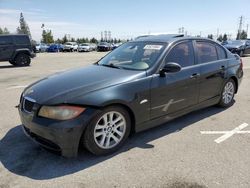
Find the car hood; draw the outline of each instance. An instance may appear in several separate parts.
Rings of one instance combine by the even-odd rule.
[[[145,77],[146,73],[145,71],[136,71],[107,67],[96,65],[92,65],[87,67],[64,72],[47,77],[27,87],[23,93],[23,96],[31,98],[39,104],[53,105],[55,104],[66,103],[73,98],[81,96],[86,94],[92,92],[108,87],[126,82],[143,77]]]
[[[90,46],[80,46],[77,48],[90,48]]]
[[[234,48],[239,48],[243,45],[237,45],[227,44],[225,45],[223,46],[229,49]]]

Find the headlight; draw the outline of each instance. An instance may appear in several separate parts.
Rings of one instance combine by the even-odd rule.
[[[67,120],[72,119],[76,117],[82,113],[85,109],[85,108],[74,106],[42,106],[38,114],[39,116],[51,119],[60,120]]]

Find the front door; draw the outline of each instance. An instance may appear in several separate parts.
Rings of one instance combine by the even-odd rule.
[[[174,73],[166,73],[166,77],[161,77],[157,74],[153,75],[151,86],[151,119],[163,116],[180,110],[196,104],[198,103],[199,90],[198,86],[200,71],[199,65],[195,65],[195,59],[192,41],[185,41],[175,45],[171,50],[167,56],[164,63],[173,62],[180,64],[182,68],[180,72]]]

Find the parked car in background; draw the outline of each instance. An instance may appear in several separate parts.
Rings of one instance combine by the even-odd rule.
[[[112,44],[112,50],[113,50],[120,46],[122,43],[116,43]]]
[[[36,44],[36,52],[46,52],[49,46],[43,43],[39,43],[41,44]]]
[[[226,48],[233,53],[235,53],[242,57],[242,56],[247,55],[249,55],[250,53],[250,40],[230,40],[225,44],[224,45],[225,49]]]
[[[110,51],[112,48],[110,43],[106,42],[100,42],[97,46],[97,51]]]
[[[32,60],[30,59],[35,57],[35,53],[34,53],[32,44],[28,35],[0,35],[0,61],[9,61],[12,65],[17,66],[29,66],[31,61]]]
[[[88,52],[92,51],[92,49],[90,45],[91,44],[85,43],[81,43],[83,44],[79,44],[78,47],[78,52]]]
[[[92,51],[95,51],[97,49],[97,45],[94,43],[90,43],[90,49],[91,47]]]
[[[161,35],[142,37],[124,44],[92,65],[50,76],[26,87],[20,98],[20,103],[18,108],[24,132],[37,142],[46,147],[59,152],[66,157],[75,157],[82,145],[95,155],[105,155],[115,152],[123,145],[130,134],[151,128],[193,111],[217,104],[222,107],[230,107],[234,102],[234,96],[237,92],[243,76],[242,62],[238,55],[231,53],[219,44],[211,40],[198,37],[185,37],[181,35]]]
[[[64,44],[63,52],[64,51],[65,52],[66,51],[70,52],[77,51],[78,47],[78,44],[75,42],[68,42]]]
[[[65,47],[61,44],[52,44],[48,47],[47,52],[62,52],[64,48]]]

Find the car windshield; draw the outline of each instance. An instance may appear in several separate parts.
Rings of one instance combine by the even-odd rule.
[[[240,45],[244,45],[245,43],[245,41],[241,40],[235,40],[233,41],[227,41],[228,43],[227,44]]]
[[[67,43],[64,45],[72,45],[72,43]]]
[[[108,45],[108,43],[106,42],[103,42],[99,43],[99,45]]]
[[[110,53],[98,62],[98,65],[108,66],[116,68],[135,70],[146,70],[155,64],[155,63],[159,57],[162,53],[166,45],[166,43],[153,42],[129,42],[122,45]]]
[[[80,46],[88,46],[88,44],[80,44]]]

